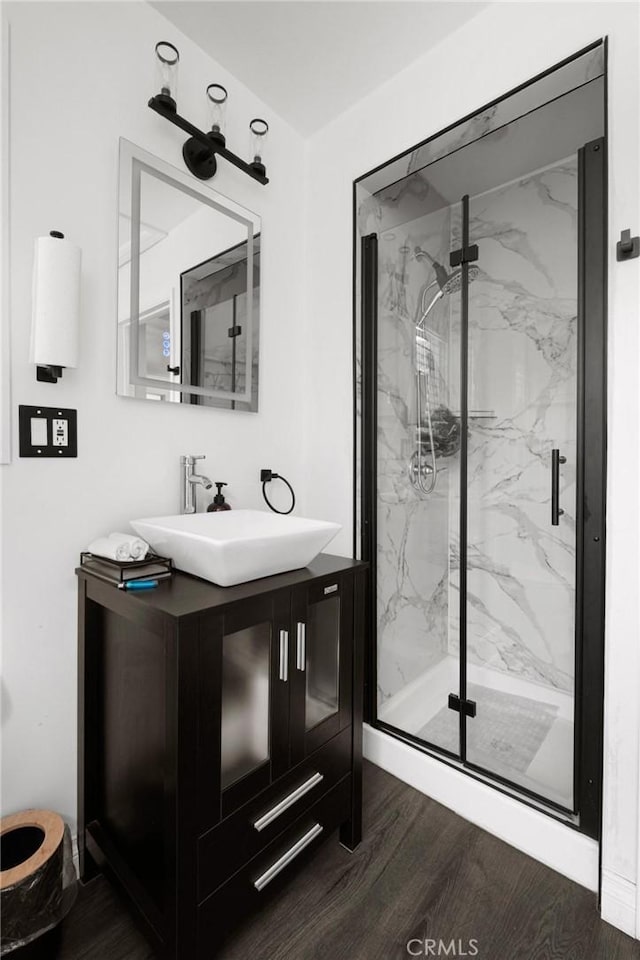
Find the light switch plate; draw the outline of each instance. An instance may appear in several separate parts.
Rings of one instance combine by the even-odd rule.
[[[46,458],[77,457],[77,411],[69,408],[19,405],[19,453],[21,457]]]

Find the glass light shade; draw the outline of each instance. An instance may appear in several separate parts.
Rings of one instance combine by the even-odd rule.
[[[268,124],[264,119],[256,118],[250,122],[251,142],[251,146],[253,162],[264,165],[264,152],[265,142],[269,128]]]
[[[169,97],[175,101],[177,98],[177,89],[179,54],[177,48],[169,42],[162,41],[157,43],[155,48],[156,56],[156,70],[157,82],[162,96]]]
[[[213,84],[207,86],[207,98],[209,126],[212,132],[225,135],[226,119],[226,113],[228,94],[226,88],[219,84]]]

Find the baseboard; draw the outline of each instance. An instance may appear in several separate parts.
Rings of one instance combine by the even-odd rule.
[[[636,884],[608,870],[603,868],[602,875],[601,900],[601,913],[602,919],[635,938],[640,931],[636,931]]]
[[[364,757],[453,811],[572,880],[593,891],[598,890],[598,844],[590,838],[548,816],[424,753],[381,731],[364,725]]]

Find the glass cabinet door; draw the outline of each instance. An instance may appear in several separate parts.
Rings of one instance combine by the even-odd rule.
[[[289,767],[290,645],[288,641],[290,626],[290,597],[286,594],[281,598],[270,596],[249,600],[222,614],[202,618],[200,626],[198,788],[203,829],[209,827],[266,788]]]
[[[221,755],[221,789],[224,790],[240,779],[266,763],[270,757],[269,731],[270,727],[270,657],[272,625],[266,621],[223,636],[222,651]]]
[[[309,730],[338,712],[339,708],[340,609],[340,597],[336,595],[308,604],[308,623],[298,625],[296,630],[304,630],[306,634],[304,647],[306,684],[305,691],[305,731]]]
[[[295,648],[295,664],[292,692],[291,722],[292,760],[296,762],[333,737],[347,724],[351,688],[352,602],[351,583],[339,578],[301,589],[294,594],[293,617]]]

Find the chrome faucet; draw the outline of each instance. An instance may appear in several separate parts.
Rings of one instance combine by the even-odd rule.
[[[206,490],[211,489],[212,483],[207,476],[197,474],[193,471],[196,461],[207,458],[203,455],[188,455],[180,457],[181,469],[181,514],[192,514],[196,512],[195,485],[200,485]]]

